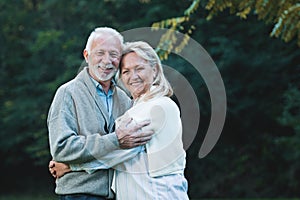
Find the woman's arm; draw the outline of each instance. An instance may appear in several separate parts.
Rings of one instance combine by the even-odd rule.
[[[71,171],[70,167],[69,166],[69,165],[62,163],[61,163],[51,160],[49,163],[49,170],[51,174],[54,178],[59,178],[63,176],[65,174]]]

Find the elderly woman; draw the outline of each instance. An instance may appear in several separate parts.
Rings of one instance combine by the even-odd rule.
[[[149,44],[140,41],[127,43],[126,42],[121,62],[119,74],[117,76],[122,85],[130,92],[134,102],[132,107],[122,116],[116,120],[116,127],[126,125],[130,119],[137,123],[148,118],[151,122],[149,128],[151,128],[155,133],[150,141],[146,145],[126,150],[117,150],[111,153],[104,158],[99,159],[98,165],[89,165],[89,163],[75,164],[70,166],[72,171],[84,170],[90,173],[98,169],[111,168],[115,168],[114,180],[111,187],[115,191],[117,200],[132,200],[136,199],[163,200],[175,199],[182,200],[188,199],[187,190],[187,182],[184,176],[185,162],[185,152],[183,148],[182,137],[182,128],[179,109],[176,104],[169,98],[173,93],[171,86],[164,76],[162,66],[159,58],[154,50]]]

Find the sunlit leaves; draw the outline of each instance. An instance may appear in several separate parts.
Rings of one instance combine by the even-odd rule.
[[[247,19],[248,16],[252,14],[256,15],[258,19],[262,20],[269,24],[273,24],[273,29],[269,36],[279,37],[286,42],[288,42],[295,38],[300,46],[300,4],[298,0],[241,0],[194,0],[188,8],[184,12],[182,16],[164,20],[152,24],[152,28],[167,28],[172,30],[167,32],[163,37],[159,49],[163,47],[165,48],[166,52],[162,53],[159,51],[162,59],[166,59],[169,53],[173,48],[177,51],[181,51],[187,43],[187,40],[181,42],[180,47],[175,45],[177,41],[174,35],[175,30],[179,31],[185,34],[187,39],[195,28],[189,21],[198,17],[201,12],[208,11],[206,15],[206,20],[210,20],[220,13],[226,11],[243,19]]]
[[[273,36],[278,37],[282,36],[281,37],[284,41],[288,42],[294,38],[295,37],[299,38],[298,39],[298,44],[300,47],[300,3],[299,3],[290,7],[282,12],[277,21],[270,35]]]
[[[194,26],[191,26],[187,33],[181,41],[178,41],[178,38],[176,34],[178,29],[183,31],[184,27],[180,24],[189,20],[189,18],[185,16],[181,17],[175,18],[165,20],[160,23],[153,23],[152,27],[154,31],[160,28],[168,28],[167,32],[161,37],[158,47],[156,49],[159,55],[162,60],[167,60],[168,56],[173,49],[175,49],[175,52],[178,53],[186,46],[189,40],[190,36],[189,36],[195,28]]]

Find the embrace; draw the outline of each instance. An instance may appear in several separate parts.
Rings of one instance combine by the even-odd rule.
[[[101,200],[106,199],[129,200],[141,199],[146,200],[184,200],[189,199],[187,193],[188,187],[184,172],[186,161],[186,156],[182,141],[182,126],[180,116],[180,111],[176,103],[170,98],[173,94],[173,90],[164,75],[161,62],[155,51],[148,43],[141,41],[123,43],[122,35],[112,28],[102,27],[94,30],[90,35],[83,53],[85,59],[88,65],[72,80],[59,87],[55,95],[49,111],[47,122],[49,134],[50,150],[53,160],[49,164],[49,170],[56,179],[56,192],[61,200]]]

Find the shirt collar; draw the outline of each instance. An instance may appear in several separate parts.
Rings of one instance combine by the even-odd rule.
[[[111,81],[111,86],[108,92],[108,94],[113,94],[115,89],[116,83],[116,82],[113,78]],[[90,77],[96,88],[99,88],[101,91],[102,92],[104,93],[102,85],[93,78],[90,76]]]

